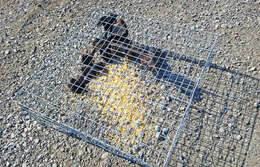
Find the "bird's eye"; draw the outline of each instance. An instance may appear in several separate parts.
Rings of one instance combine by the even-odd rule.
[[[115,24],[119,24],[118,20],[117,22],[116,20]]]

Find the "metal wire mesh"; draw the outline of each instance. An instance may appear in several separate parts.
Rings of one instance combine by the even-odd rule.
[[[187,119],[187,125],[183,134],[179,139],[175,149],[176,151],[173,155],[171,165],[169,166],[191,166],[195,164],[198,166],[245,166],[245,161],[248,154],[249,147],[254,130],[259,110],[259,79],[253,78],[244,74],[230,70],[224,67],[217,66],[216,64],[211,64],[209,70],[201,84],[202,87],[207,96],[202,102],[191,106],[191,113]]]
[[[197,164],[204,166],[221,165],[243,165],[250,140],[247,136],[252,132],[255,116],[246,112],[254,105],[246,101],[256,95],[254,91],[258,89],[258,80],[249,79],[241,74],[231,72],[214,66],[210,62],[219,35],[172,24],[159,22],[154,20],[101,9],[92,12],[76,27],[72,27],[63,44],[56,49],[44,62],[43,67],[33,75],[16,95],[15,100],[26,110],[41,123],[52,128],[100,147],[110,152],[144,166],[190,166]],[[205,73],[210,66],[210,72]],[[243,129],[245,126],[248,130]]]

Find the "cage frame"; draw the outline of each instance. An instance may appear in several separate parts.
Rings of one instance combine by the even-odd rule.
[[[58,122],[42,114],[36,112],[16,100],[18,96],[20,96],[24,88],[22,86],[16,93],[13,98],[18,105],[24,110],[28,112],[34,119],[44,126],[55,130],[61,132],[65,134],[84,141],[93,145],[101,148],[113,154],[133,162],[142,166],[152,166],[141,159],[137,157],[118,148],[104,142],[99,139],[87,134],[85,134],[78,130],[63,123]],[[214,55],[214,50],[221,36],[217,34],[204,31],[203,32],[216,35],[216,37],[211,48],[206,60],[202,63],[203,69],[200,75],[199,79],[196,83],[195,87],[189,100],[183,116],[179,125],[177,129],[175,137],[172,139],[172,143],[168,152],[166,160],[164,162],[165,167],[169,165],[170,161],[178,140],[181,136],[186,124],[186,120],[190,113],[190,108],[193,104],[193,98],[195,90],[200,84],[206,74],[208,69],[211,65],[211,61]],[[34,75],[37,75],[37,72],[33,75],[24,82],[29,83],[34,77]],[[185,57],[183,61],[189,61]],[[89,12],[90,14],[97,9],[94,9],[93,11]],[[140,16],[131,15],[134,17],[138,17]],[[161,23],[166,24],[166,23],[158,21]],[[100,9],[103,10],[108,10],[106,9]],[[195,30],[198,31],[203,31],[201,30]],[[144,19],[149,19],[148,17]],[[26,83],[22,85],[27,85]],[[117,13],[121,13],[117,11]]]

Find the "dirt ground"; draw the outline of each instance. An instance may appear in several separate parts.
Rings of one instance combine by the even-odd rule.
[[[61,41],[66,33],[87,15],[90,10],[97,8],[104,7],[128,11],[129,13],[142,16],[175,23],[209,31],[223,35],[217,45],[213,61],[218,65],[257,79],[259,82],[260,76],[260,1],[255,0],[235,1],[223,0],[225,1],[209,1],[205,0],[201,1],[193,0],[183,1],[179,0],[175,1],[167,0],[159,1],[145,0],[123,1],[93,1],[75,0],[71,1],[63,0],[36,0],[32,1],[28,0],[0,0],[0,158],[0,166],[74,166],[138,166],[127,161],[112,155],[100,149],[57,132],[46,129],[29,119],[25,113],[13,103],[12,98],[14,92],[22,85],[24,81],[29,75],[33,74],[34,70],[40,67],[45,54],[50,53],[57,45],[56,41]],[[260,122],[257,118],[250,146],[244,166],[260,166]],[[256,101],[256,105],[259,105],[259,90],[256,90]]]

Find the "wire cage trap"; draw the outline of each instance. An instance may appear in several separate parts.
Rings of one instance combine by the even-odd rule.
[[[217,40],[219,36],[215,34],[157,21],[152,19],[139,17],[123,13],[100,9],[93,11],[75,27],[71,28],[63,43],[43,61],[43,66],[30,77],[19,91],[15,94],[15,100],[38,121],[46,126],[83,140],[100,147],[112,153],[144,166],[176,166],[172,159],[190,113],[194,104],[201,103],[206,98],[200,88],[200,84],[204,77],[209,66]]]

